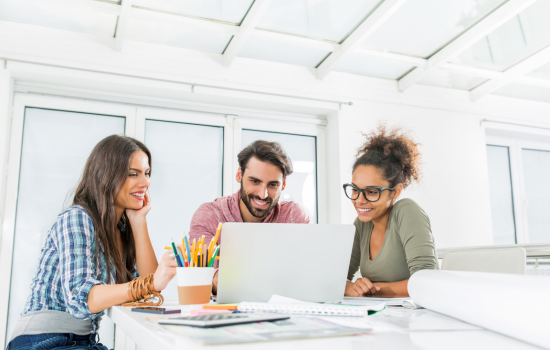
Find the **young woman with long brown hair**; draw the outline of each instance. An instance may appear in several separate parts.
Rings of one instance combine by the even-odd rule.
[[[103,311],[109,307],[142,298],[154,292],[161,292],[176,273],[176,261],[166,253],[158,264],[149,238],[146,216],[152,207],[147,192],[150,185],[151,165],[151,153],[144,144],[132,138],[112,135],[99,142],[93,150],[87,161],[71,207],[60,214],[50,231],[40,257],[39,264],[24,311],[12,334],[8,350],[38,349],[45,350],[69,347],[73,349],[107,349],[97,341],[97,332]],[[136,279],[141,279],[149,286],[136,291]]]
[[[358,215],[354,223],[356,231],[345,290],[345,296],[378,296],[387,297],[408,296],[408,280],[413,273],[422,269],[438,269],[438,264],[428,215],[413,199],[402,199],[397,201],[404,188],[420,178],[421,155],[418,149],[418,144],[398,128],[391,130],[382,125],[378,131],[368,134],[366,142],[360,148],[352,172],[352,184],[344,184],[344,191],[351,200]],[[352,283],[352,278],[359,268],[362,276]]]

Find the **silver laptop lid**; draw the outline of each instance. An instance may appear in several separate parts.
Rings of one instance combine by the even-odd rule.
[[[218,293],[217,302],[222,303],[235,303],[244,301],[259,302],[266,302],[275,294],[304,301],[317,302],[327,302],[343,298],[355,231],[354,225],[269,224],[263,223],[224,223],[222,227],[223,238],[220,249],[220,267],[218,279]]]

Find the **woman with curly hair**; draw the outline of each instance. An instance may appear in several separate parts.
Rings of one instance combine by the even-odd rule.
[[[352,184],[344,184],[344,191],[354,206],[358,216],[354,223],[356,230],[345,290],[345,296],[372,296],[391,297],[408,296],[407,281],[413,273],[422,269],[438,269],[436,253],[428,216],[420,206],[411,199],[397,200],[404,188],[420,178],[421,155],[415,142],[399,129],[388,130],[382,124],[377,131],[367,135],[367,141],[359,150],[352,170]],[[351,280],[359,268],[362,278],[358,278],[354,284]]]

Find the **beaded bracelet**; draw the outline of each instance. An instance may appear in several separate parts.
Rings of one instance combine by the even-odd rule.
[[[148,276],[135,278],[129,284],[127,292],[131,302],[122,304],[122,306],[158,306],[163,305],[164,299],[160,292],[157,292],[154,287],[154,278],[153,274],[149,274]],[[156,297],[157,301],[151,300]]]

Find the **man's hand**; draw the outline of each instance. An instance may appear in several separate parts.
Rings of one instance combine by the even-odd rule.
[[[218,277],[218,274],[219,270],[217,270],[213,278],[212,285],[212,293],[215,295],[217,295]]]
[[[367,278],[360,278],[362,279],[357,279],[355,283],[349,282],[351,281],[346,281],[345,296],[355,297],[374,296],[376,292],[380,291],[380,288],[374,284]]]

